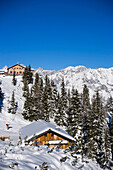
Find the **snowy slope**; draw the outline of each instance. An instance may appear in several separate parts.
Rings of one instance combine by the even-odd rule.
[[[13,86],[12,81],[12,76],[8,76],[4,77],[5,76],[0,76],[0,79],[2,91],[4,97],[2,106],[3,105],[0,115],[0,136],[4,136],[6,135],[11,136],[11,141],[12,139],[14,143],[17,143],[19,135],[19,131],[20,127],[22,127],[28,124],[29,124],[29,122],[23,119],[21,114],[23,109],[24,99],[22,95],[23,93],[22,91],[23,83],[21,82],[22,78],[21,76],[18,76],[17,81],[17,85],[15,86]],[[8,110],[9,102],[7,102],[11,100],[12,92],[13,90],[15,93],[15,101],[17,102],[18,108],[17,106],[17,111],[15,115],[8,113]],[[6,124],[10,124],[8,125],[11,127],[8,131],[6,128]]]
[[[97,89],[102,93],[103,97],[107,98],[106,99],[111,95],[113,95],[113,67],[108,69],[102,68],[95,69],[87,68],[83,66],[71,67],[71,66],[64,69],[57,71],[44,70],[40,68],[35,71],[35,73],[37,72],[44,77],[47,74],[50,78],[54,80],[58,87],[59,87],[60,84],[63,77],[64,77],[65,82],[67,90],[68,89],[72,88],[72,86],[74,86],[76,90],[77,88],[79,92],[82,92],[83,85],[85,84],[88,86],[90,93],[91,97]]]
[[[0,170],[12,169],[19,170],[29,170],[33,169],[40,170],[39,165],[42,165],[43,162],[47,162],[48,167],[49,165],[49,170],[76,170],[82,166],[83,168],[81,169],[86,170],[100,170],[99,166],[97,166],[94,162],[90,160],[86,160],[87,162],[82,163],[81,160],[75,165],[77,166],[72,166],[72,161],[74,161],[75,160],[71,157],[70,153],[64,153],[64,150],[58,150],[54,149],[53,152],[48,152],[52,149],[44,146],[40,146],[40,148],[31,146],[21,146],[11,145],[9,146],[8,142],[1,142],[0,145]],[[64,157],[67,157],[67,159],[65,162],[61,162],[60,159]]]
[[[22,113],[24,101],[22,87],[23,87],[22,78],[21,76],[17,76],[17,85],[13,87],[12,80],[13,76],[6,76],[0,75],[0,86],[2,90],[4,97],[3,101],[0,102],[0,106],[4,105],[3,106],[2,109],[0,113],[0,136],[10,136],[11,138],[11,143],[15,145],[13,146],[9,146],[9,145],[5,143],[0,141],[0,148],[1,152],[0,159],[1,160],[0,165],[0,169],[8,169],[8,166],[12,164],[12,162],[17,162],[19,163],[19,167],[15,167],[15,169],[32,169],[36,166],[41,165],[44,161],[49,163],[48,164],[48,165],[52,165],[52,169],[63,169],[61,170],[70,169],[76,169],[75,167],[71,166],[70,160],[64,163],[62,163],[58,160],[62,157],[62,153],[64,157],[66,155],[61,151],[57,153],[55,150],[52,156],[52,154],[47,155],[47,153],[45,153],[46,148],[42,149],[38,152],[37,153],[37,148],[28,147],[24,147],[24,152],[22,151],[21,146],[16,146],[19,136],[19,129],[31,123],[30,121],[24,120],[21,114]],[[87,84],[90,89],[91,96],[93,94],[96,89],[96,88],[100,89],[103,96],[107,98],[109,95],[113,95],[113,68],[106,69],[100,68],[102,69],[87,69],[87,68],[83,66],[80,66],[76,67],[69,67],[65,69],[58,71],[47,71],[40,68],[35,71],[38,72],[44,77],[47,73],[48,76],[54,80],[58,87],[60,85],[62,77],[64,77],[67,89],[72,87],[73,86],[79,90],[81,92],[82,92],[82,88],[84,84]],[[16,115],[11,115],[13,114],[8,113],[9,100],[11,100],[12,92],[13,90],[15,93],[15,99],[17,103],[18,106],[17,110]],[[83,169],[99,169],[95,163],[91,161],[90,162],[89,164],[85,164]],[[10,128],[8,131],[6,128],[6,124],[9,124]],[[5,150],[6,147],[8,151],[8,153],[4,154]],[[79,167],[81,164],[77,166]],[[71,156],[70,159],[72,159]]]
[[[83,84],[87,84],[90,90],[90,94],[91,96],[93,95],[95,90],[99,89],[103,96],[106,98],[113,94],[113,68],[106,69],[102,68],[98,69],[87,69],[86,67],[82,66],[79,66],[75,67],[68,67],[62,70],[58,71],[54,71],[44,70],[40,68],[35,71],[37,72],[44,77],[46,74],[55,81],[59,89],[62,78],[63,77],[64,77],[67,89],[71,88],[73,86],[79,90],[79,92],[82,92]],[[14,142],[18,140],[19,129],[29,123],[28,121],[24,120],[21,114],[23,110],[23,106],[24,102],[22,87],[23,87],[22,78],[21,76],[17,76],[17,85],[13,87],[12,80],[13,76],[6,76],[0,75],[0,82],[3,94],[4,95],[3,106],[2,110],[0,114],[0,127],[1,137],[3,134],[5,135],[14,133],[16,135],[10,135],[14,138],[15,138]],[[17,110],[16,115],[9,114],[7,111],[8,111],[8,105],[9,107],[8,101],[11,100],[12,93],[13,89],[15,93],[15,98],[18,106]],[[6,124],[9,124],[11,128],[7,132],[6,128]]]

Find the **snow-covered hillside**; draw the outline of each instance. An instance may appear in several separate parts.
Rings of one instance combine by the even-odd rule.
[[[99,89],[102,94],[106,99],[111,95],[113,95],[113,68],[106,69],[102,68],[98,69],[87,69],[86,67],[82,66],[78,66],[76,67],[68,67],[62,70],[58,71],[54,71],[44,70],[40,68],[35,71],[35,73],[37,72],[44,77],[45,77],[46,73],[50,78],[54,80],[60,91],[60,85],[62,78],[63,77],[64,77],[67,90],[73,86],[79,90],[79,92],[82,92],[83,85],[86,83],[90,90],[90,95],[93,95],[95,90]],[[3,107],[0,114],[0,125],[1,136],[4,135],[10,134],[10,132],[15,134],[16,135],[11,135],[17,142],[18,138],[18,132],[21,127],[25,125],[29,124],[29,122],[23,119],[22,115],[21,114],[23,110],[24,99],[23,95],[22,86],[23,88],[22,77],[20,76],[16,76],[17,81],[17,85],[13,87],[12,80],[13,76],[8,76],[0,75],[0,86],[2,90],[4,96],[3,103]],[[13,90],[15,93],[15,99],[17,103],[17,108],[16,115],[9,114],[8,111],[9,102],[7,101],[11,100],[12,92]],[[12,128],[11,127],[7,133],[6,127],[6,124],[9,124]]]
[[[79,92],[82,92],[83,86],[85,83],[88,87],[90,92],[91,97],[97,89],[103,94],[101,95],[107,99],[110,95],[113,95],[113,67],[109,68],[110,69],[101,68],[95,69],[87,68],[83,66],[78,66],[76,67],[68,67],[64,69],[58,71],[54,71],[44,70],[40,68],[35,71],[35,74],[37,71],[40,75],[44,76],[47,74],[50,78],[54,80],[58,87],[59,87],[60,84],[63,77],[64,77],[65,82],[67,90],[68,89],[72,88],[73,85]]]
[[[24,120],[21,114],[23,110],[24,99],[23,94],[22,88],[23,86],[22,79],[21,75],[16,77],[17,81],[17,85],[13,87],[12,80],[13,76],[8,76],[0,75],[0,86],[2,89],[3,97],[3,101],[0,102],[1,111],[0,114],[0,136],[10,136],[10,140],[13,145],[9,146],[8,142],[0,141],[0,145],[1,155],[0,157],[1,161],[0,165],[0,169],[10,169],[8,165],[12,165],[12,162],[17,162],[18,166],[15,165],[15,169],[32,169],[36,166],[41,165],[44,161],[48,163],[51,167],[50,169],[63,169],[61,170],[70,169],[77,169],[77,167],[73,167],[71,164],[72,159],[70,156],[70,159],[63,163],[60,162],[60,158],[65,155],[62,150],[58,152],[54,151],[51,155],[47,153],[47,148],[42,148],[38,151],[37,152],[38,148],[32,147],[24,147],[24,152],[21,147],[22,146],[17,146],[18,141],[19,137],[19,130],[26,125],[30,124],[31,122]],[[76,67],[69,67],[65,69],[58,71],[48,71],[41,69],[37,69],[35,73],[37,72],[43,76],[43,77],[47,74],[50,78],[54,80],[57,85],[59,89],[62,78],[63,77],[64,77],[67,89],[71,88],[73,86],[79,90],[79,92],[82,92],[82,88],[84,84],[87,84],[90,90],[90,94],[92,95],[96,89],[99,89],[104,97],[106,98],[111,95],[113,95],[113,68],[106,69],[102,68],[98,69],[87,69],[87,68],[83,66],[80,66]],[[15,93],[15,100],[17,103],[17,110],[15,115],[8,113],[9,101],[11,100],[12,92],[13,90]],[[84,163],[84,167],[81,169],[99,169],[96,164],[91,161],[87,164]],[[6,129],[6,124],[9,124],[9,130]],[[79,167],[83,164],[79,163],[78,166]],[[7,153],[3,153],[7,151]]]
[[[3,101],[1,101],[0,105],[1,109],[0,118],[0,136],[4,136],[6,135],[11,136],[11,141],[13,141],[13,143],[17,143],[19,135],[19,131],[20,127],[25,126],[23,125],[29,124],[29,122],[23,119],[22,115],[21,115],[23,108],[24,101],[22,89],[23,85],[22,81],[22,77],[20,76],[18,76],[17,81],[17,85],[15,86],[13,86],[12,81],[12,76],[5,76],[5,77],[1,75],[0,78],[0,86],[2,89],[3,97]],[[12,91],[16,92],[15,93],[15,100],[17,104],[17,110],[15,115],[8,113],[9,102],[11,99],[12,95]],[[7,132],[6,125],[7,124],[9,124],[9,129]]]

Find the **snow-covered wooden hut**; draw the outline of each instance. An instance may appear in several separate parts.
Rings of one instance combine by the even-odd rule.
[[[58,127],[54,125],[43,120],[40,120],[36,121],[20,129],[20,137],[22,142],[27,142],[28,144],[32,143],[34,145],[48,145],[49,147],[53,147],[60,144],[62,149],[64,149],[69,146],[70,146],[73,141],[75,141],[75,139],[66,132]]]

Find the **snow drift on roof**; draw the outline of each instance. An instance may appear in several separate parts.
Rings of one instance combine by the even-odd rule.
[[[37,136],[49,130],[50,130],[57,133],[58,134],[63,136],[73,141],[75,141],[75,139],[66,132],[63,130],[62,129],[58,130],[56,126],[43,120],[40,120],[36,121],[20,129],[20,135],[22,140],[24,140],[25,137],[27,137],[27,140],[31,139],[34,135]]]

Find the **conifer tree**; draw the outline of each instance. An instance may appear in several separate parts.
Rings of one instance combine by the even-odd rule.
[[[105,115],[103,106],[102,102],[102,98],[100,96],[98,91],[97,90],[95,97],[93,97],[92,108],[93,114],[92,129],[94,129],[92,133],[93,133],[94,146],[94,150],[93,155],[98,163],[99,163],[101,167],[103,166],[104,162],[104,151],[103,153],[104,147],[104,128],[103,128],[105,125]]]
[[[89,153],[90,151],[89,147],[90,143],[90,136],[91,138],[90,130],[91,126],[90,122],[91,124],[90,119],[91,109],[89,95],[89,90],[87,86],[85,84],[83,88],[82,101],[82,105],[83,121],[83,136],[84,134],[83,138],[83,142],[84,140],[83,145],[84,154],[88,156],[88,151]],[[89,151],[88,150],[89,148]]]
[[[68,122],[68,131],[71,136],[75,137],[77,133],[79,128],[78,129],[79,124],[79,120],[81,109],[81,104],[80,97],[78,91],[73,88],[72,89],[72,96],[70,101],[70,105],[68,113],[68,118],[67,116]]]
[[[22,75],[23,83],[25,78],[27,82],[28,78],[28,67],[26,65],[24,72],[23,73],[23,77]]]
[[[62,125],[63,127],[64,123],[62,119],[63,115],[62,117],[62,103],[61,98],[58,92],[57,108],[56,114],[54,120],[58,126],[61,126]]]
[[[12,81],[14,86],[15,86],[17,82],[15,76],[15,72],[14,70],[13,76],[13,80]]]
[[[113,116],[112,114],[111,121],[110,133],[110,137],[111,147],[111,158],[113,162]]]
[[[28,87],[29,89],[28,84],[32,83],[30,75],[30,66],[28,67],[26,66],[24,71],[23,74],[23,78],[22,76],[23,80],[23,85],[24,83],[23,91],[23,95],[25,98],[28,93],[28,89],[29,91]]]
[[[28,84],[33,84],[33,74],[31,70],[31,66],[29,64],[28,69],[28,76],[29,74]]]
[[[109,112],[113,113],[113,99],[111,95],[109,99],[108,97],[107,104],[107,108],[108,112]]]
[[[108,168],[109,166],[109,162],[111,158],[111,147],[110,136],[109,129],[107,126],[105,130],[104,143],[104,149],[105,151],[104,156],[105,154],[104,160],[105,164],[104,162],[105,166],[104,164],[105,168]]]
[[[31,121],[36,120],[38,120],[38,116],[36,112],[33,110],[34,104],[32,96],[32,89],[30,94],[28,89],[26,96],[26,99],[24,104],[23,113],[22,115],[25,117],[23,118]]]
[[[68,89],[67,100],[68,98],[67,103],[68,109],[70,106],[71,97],[70,94],[70,89]]]
[[[16,109],[15,96],[14,92],[13,90],[12,97],[10,103],[10,107],[8,108],[8,112],[14,114],[16,113]]]
[[[48,103],[48,97],[47,90],[47,86],[45,86],[44,89],[42,102],[43,106],[43,110],[42,119],[48,122],[49,122],[49,110],[48,106],[49,108]]]
[[[43,95],[44,91],[43,80],[41,76],[39,80],[40,90],[40,120],[43,116],[43,101],[42,103],[43,99]]]
[[[72,145],[70,149],[71,149],[71,153],[72,155],[79,154],[83,155],[83,122],[82,117],[83,119],[82,112],[81,97],[79,93],[78,94],[78,90],[75,90],[73,86],[71,94],[70,105],[68,113],[68,128],[67,128],[70,135],[72,135],[76,140],[76,142]]]
[[[1,113],[2,103],[3,105],[2,100],[3,96],[2,95],[2,90],[0,86],[0,111]]]
[[[48,122],[51,121],[48,119],[50,119],[51,105],[52,90],[51,89],[50,81],[47,75],[45,77],[45,86],[43,92],[42,102],[43,106],[43,119]]]
[[[26,97],[27,97],[29,89],[28,85],[27,80],[28,79],[24,78],[23,83],[24,83],[23,92],[23,96]]]
[[[0,98],[2,98],[2,90],[0,86]]]
[[[65,87],[64,78],[62,78],[61,87],[61,107],[60,120],[60,125],[62,126],[66,126],[67,122],[66,121],[68,106],[67,105],[67,93]]]
[[[39,75],[40,74],[36,73],[35,78],[35,84],[34,82],[35,86],[37,84],[39,84]]]
[[[51,107],[50,114],[50,118],[54,118],[55,114],[56,116],[57,108],[57,103],[58,97],[57,99],[58,95],[57,88],[53,80],[51,80],[51,94],[50,107]]]
[[[24,72],[23,73],[23,83],[26,78],[27,84],[28,84],[32,83],[31,84],[33,83],[33,75],[31,70],[31,66],[29,64],[28,68],[26,65]]]
[[[33,107],[33,109],[36,114],[37,114],[38,118],[42,118],[40,117],[41,115],[40,116],[41,110],[41,94],[40,81],[38,73],[36,73],[35,78],[35,82],[32,88],[32,96],[31,96],[33,99],[33,104],[34,102]]]

